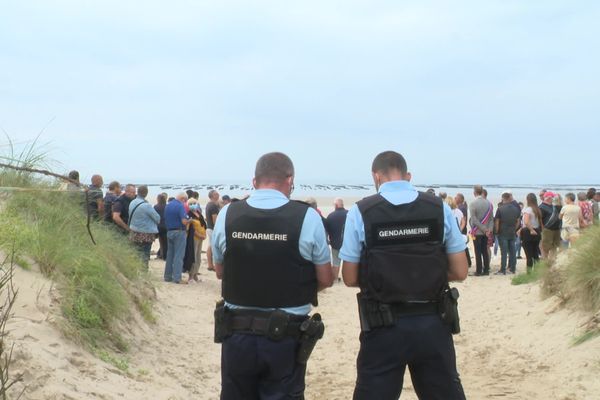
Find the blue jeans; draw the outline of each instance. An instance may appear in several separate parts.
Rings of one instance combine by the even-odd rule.
[[[172,281],[178,283],[181,281],[182,272],[184,255],[185,255],[186,240],[187,234],[185,230],[173,230],[167,232],[167,255],[164,274],[164,280],[168,282]]]
[[[508,257],[508,268],[511,272],[515,272],[516,268],[516,254],[515,237],[511,238],[502,237],[498,237],[499,244],[501,253],[501,265],[500,272],[506,272],[507,260]]]

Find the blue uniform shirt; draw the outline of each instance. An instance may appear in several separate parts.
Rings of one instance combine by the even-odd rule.
[[[304,219],[299,239],[299,250],[302,257],[316,265],[325,264],[330,262],[330,254],[325,231],[320,215],[313,209],[309,207]],[[258,189],[248,198],[247,202],[249,206],[260,209],[272,209],[280,207],[289,202],[289,199],[280,192],[272,189]],[[218,264],[222,264],[224,259],[224,254],[226,250],[226,239],[225,224],[226,216],[229,205],[226,205],[219,213],[215,224],[211,242],[213,258],[214,263]],[[311,309],[311,305],[308,304],[303,306],[281,309],[287,312],[300,315],[307,315]],[[231,308],[240,308],[242,307],[227,303],[227,306]]]
[[[365,243],[365,236],[364,223],[360,211],[355,203],[348,213],[344,233],[343,244],[339,255],[341,259],[350,262],[359,263],[361,251]],[[416,200],[418,193],[414,187],[407,181],[400,180],[387,182],[379,187],[379,192],[386,200],[395,205],[410,203]],[[449,254],[461,252],[465,250],[466,246],[455,219],[448,205],[443,203],[444,219],[444,240],[446,248],[446,252]]]

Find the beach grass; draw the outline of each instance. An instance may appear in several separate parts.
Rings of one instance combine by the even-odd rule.
[[[130,246],[126,237],[119,233],[112,227],[100,222],[92,222],[91,229],[97,245],[93,244],[86,227],[86,218],[82,201],[83,192],[37,191],[13,192],[5,198],[0,213],[0,246],[5,249],[14,249],[18,257],[28,257],[37,263],[41,272],[55,281],[60,295],[60,304],[65,320],[63,326],[65,333],[74,339],[95,349],[111,349],[118,352],[127,351],[127,342],[121,335],[117,327],[120,321],[126,320],[135,309],[148,322],[153,322],[152,305],[154,293],[145,273],[138,253]],[[42,184],[37,188],[48,189],[52,185]]]
[[[521,273],[514,276],[511,280],[511,285],[519,285],[533,283],[539,281],[547,272],[549,267],[546,261],[542,260],[534,264],[534,265],[530,273]]]
[[[571,300],[577,303],[582,309],[594,312],[600,310],[600,225],[595,225],[586,229],[581,236],[575,243],[572,249],[566,265],[563,267],[567,272],[564,284],[567,290],[571,295]]]

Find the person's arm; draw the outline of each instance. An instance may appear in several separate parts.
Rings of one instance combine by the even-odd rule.
[[[500,220],[499,218],[495,218],[494,221],[494,230],[495,234],[498,234],[500,230]]]
[[[579,223],[580,228],[584,228],[587,227],[587,223],[584,218],[583,215],[583,211],[582,213],[581,207],[579,213],[578,217]]]
[[[342,277],[345,285],[349,287],[359,287],[359,267],[360,257],[364,241],[364,223],[357,205],[354,205],[349,211],[347,215],[343,232],[342,248],[340,250],[340,258],[343,260],[342,265]]]
[[[452,253],[447,255],[449,263],[448,276],[448,282],[457,281],[462,281],[467,278],[468,270],[468,263],[465,252],[463,251],[458,253]]]
[[[117,225],[126,230],[129,231],[129,227],[122,219],[120,215],[120,212],[113,212],[113,220]]]
[[[345,285],[349,287],[359,287],[359,263],[351,262],[344,260],[342,264],[342,277]]]
[[[98,214],[102,219],[104,215],[104,202],[102,197],[99,197],[97,200],[97,206]]]
[[[531,235],[537,235],[537,232],[532,228],[531,223],[531,218],[529,214],[530,213],[524,213],[523,216],[523,220],[525,228],[529,231]]]
[[[217,219],[216,223],[215,223],[210,247],[213,264],[217,278],[222,280],[224,269],[224,254],[226,250],[226,244],[225,225],[226,213],[228,209],[226,205],[222,211],[221,209],[221,217]]]
[[[467,223],[467,219],[465,215],[463,215],[462,219],[461,217],[460,228],[461,233],[465,228]]]
[[[329,262],[324,264],[315,265],[316,275],[318,286],[318,291],[323,290],[332,286],[334,278],[333,276],[331,264]]]

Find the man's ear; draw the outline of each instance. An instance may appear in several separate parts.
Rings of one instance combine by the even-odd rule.
[[[257,183],[256,178],[253,178],[252,182],[254,189],[257,189]]]
[[[409,172],[408,171],[405,175],[405,180],[408,182],[410,182],[412,178],[412,174]]]

